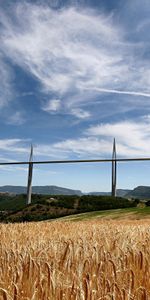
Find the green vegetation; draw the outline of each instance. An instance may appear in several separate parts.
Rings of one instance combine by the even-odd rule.
[[[27,198],[26,194],[16,195],[8,195],[7,193],[5,194],[0,194],[0,211],[8,210],[9,211],[13,211],[20,210],[26,207],[26,198]],[[32,203],[36,203],[41,200],[45,198],[46,200],[47,196],[40,195],[36,194],[33,194],[32,197]]]
[[[114,220],[125,219],[131,219],[136,220],[148,218],[149,220],[150,216],[150,207],[138,208],[140,207],[136,207],[132,208],[116,209],[102,211],[98,211],[83,213],[64,217],[59,219],[59,220],[64,221],[74,221],[72,222],[96,219],[110,220],[110,219]]]
[[[57,218],[60,217],[75,214],[94,211],[102,211],[114,209],[118,209],[136,207],[137,205],[137,201],[130,201],[126,199],[118,197],[114,198],[110,196],[100,196],[86,195],[82,196],[74,195],[56,195],[58,196],[33,194],[32,197],[32,202],[30,205],[26,205],[26,194],[11,196],[7,194],[2,194],[0,197],[0,220],[4,222],[9,222],[32,221],[37,221]]]
[[[99,196],[87,195],[89,196],[84,196],[80,197],[79,208],[80,211],[89,211],[104,210],[122,208],[134,207],[137,205],[137,201],[130,201],[126,199],[119,197],[114,198],[110,196]]]

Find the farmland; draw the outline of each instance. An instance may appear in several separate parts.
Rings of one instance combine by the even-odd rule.
[[[149,249],[150,241],[150,220],[106,220],[93,220],[90,221],[68,222],[55,221],[51,222],[0,224],[0,300],[58,300],[105,300],[109,299],[120,300],[141,300],[150,299],[150,253]]]
[[[143,203],[141,207],[140,206],[128,208],[118,209],[102,210],[76,214],[59,218],[59,220],[64,221],[69,221],[76,222],[80,221],[97,220],[139,220],[150,219],[150,207],[146,207]]]

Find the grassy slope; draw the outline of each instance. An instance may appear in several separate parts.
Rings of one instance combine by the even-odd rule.
[[[105,219],[103,220],[112,219],[140,219],[149,218],[150,220],[150,207],[146,207],[140,208],[141,207],[137,207],[135,208],[131,208],[117,209],[101,211],[96,211],[92,212],[84,213],[79,214],[65,217],[61,218],[59,218],[59,220],[66,221],[77,221],[93,219]]]

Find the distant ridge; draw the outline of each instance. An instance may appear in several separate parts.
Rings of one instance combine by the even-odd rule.
[[[44,186],[33,186],[32,189],[32,193],[34,194],[53,195],[78,195],[80,196],[86,194],[98,196],[101,195],[105,196],[106,195],[111,195],[111,193],[109,192],[99,192],[81,193],[83,192],[79,190],[75,190],[52,185],[48,185]],[[27,188],[24,186],[18,186],[6,185],[0,187],[0,193],[19,194],[24,194],[27,192]],[[123,197],[130,192],[133,192],[130,190],[118,189],[117,192],[117,196],[119,197]]]
[[[81,196],[85,194],[88,195],[92,195],[96,196],[100,195],[104,196],[111,195],[111,193],[109,192],[96,192],[82,193],[82,191],[78,190],[68,189],[70,188],[65,188],[53,185],[47,185],[45,186],[33,186],[32,189],[32,193],[34,194],[53,195],[77,195]],[[117,195],[118,197],[131,198],[146,199],[150,199],[150,186],[138,186],[132,190],[126,189],[117,189]],[[26,194],[27,190],[28,189],[24,186],[18,186],[6,185],[0,187],[0,193],[19,194]]]
[[[32,188],[32,192],[33,194],[58,195],[82,195],[82,192],[79,190],[75,190],[61,187],[50,185],[51,186],[46,185],[48,186],[33,186]],[[10,193],[17,194],[24,194],[27,192],[27,188],[23,186],[17,186],[7,185],[5,186],[1,186],[0,189],[0,193],[7,193],[5,192],[12,194]]]
[[[146,199],[150,199],[150,186],[139,186],[135,188],[129,192],[126,196],[126,197],[131,198]]]
[[[118,197],[122,197],[130,199],[133,198],[141,199],[142,200],[146,199],[150,199],[150,186],[139,186],[133,189],[134,190],[124,189],[117,189],[117,192],[116,193]],[[109,195],[112,193],[106,192],[93,192],[89,194],[93,195]]]
[[[116,194],[118,197],[126,197],[127,194],[131,192],[132,192],[132,190],[126,189],[117,189]],[[91,192],[88,194],[93,195],[97,196],[96,195],[98,196],[99,195],[105,195],[103,196],[107,195],[111,195],[111,193],[109,192]]]

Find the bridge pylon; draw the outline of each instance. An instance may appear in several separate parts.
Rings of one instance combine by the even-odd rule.
[[[31,148],[29,160],[28,176],[27,192],[27,204],[28,206],[31,202],[32,188],[32,182],[33,166],[33,146],[31,143]]]
[[[111,193],[112,197],[116,197],[116,191],[117,175],[117,168],[116,153],[116,142],[114,137],[113,145],[112,160],[112,191]]]

